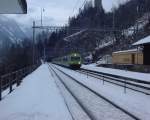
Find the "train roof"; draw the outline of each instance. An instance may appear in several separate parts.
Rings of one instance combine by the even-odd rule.
[[[150,44],[150,34],[149,36],[144,38],[133,44],[135,46],[141,45]]]
[[[70,56],[82,56],[78,53],[71,53]]]
[[[59,57],[53,59],[53,60],[60,59],[65,57],[74,56],[81,57],[81,54],[76,52],[72,53],[70,53],[70,54]]]

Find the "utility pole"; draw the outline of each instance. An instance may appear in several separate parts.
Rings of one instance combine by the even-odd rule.
[[[114,52],[114,48],[116,47],[114,47],[115,39],[115,32],[114,34],[115,30],[115,10],[113,10],[113,21],[112,25],[113,29],[113,41],[112,54]]]
[[[139,26],[140,22],[140,21],[137,20],[136,31],[136,39],[138,39]],[[137,12],[138,18],[137,19],[141,18],[140,17],[141,12],[142,14],[141,7],[140,5],[139,5],[137,7]],[[137,45],[137,54],[136,52],[137,56],[136,54],[137,58],[137,64],[136,62],[137,66],[139,63],[138,62],[139,56],[138,58],[139,52],[139,48],[138,50],[139,47]],[[139,4],[141,4],[140,2],[139,0]]]
[[[35,63],[35,21],[33,21],[33,37],[32,50],[33,54],[32,52],[32,62],[33,66]]]
[[[43,25],[43,8],[41,8],[41,28]]]
[[[46,55],[47,57],[46,52],[46,44],[48,40],[49,36],[48,37],[49,30],[47,28],[46,33],[46,38],[44,40],[44,52],[43,50],[44,54],[43,52],[44,57],[44,61],[46,61]]]
[[[45,51],[46,53],[45,49],[46,51],[45,44],[46,41],[45,40],[44,34],[42,29],[42,36],[44,40],[43,42],[44,42],[43,48],[44,47],[43,51],[43,55],[44,59],[43,57],[44,61],[44,63],[46,59],[46,55]],[[45,11],[44,8],[41,8],[41,27],[43,27],[43,12]]]
[[[41,28],[43,25],[43,12],[45,12],[45,9],[43,8],[41,8]]]

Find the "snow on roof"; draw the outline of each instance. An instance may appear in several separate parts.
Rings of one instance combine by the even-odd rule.
[[[137,52],[137,49],[130,49],[130,50],[118,51],[112,53],[120,53],[133,52]]]
[[[149,36],[147,37],[146,37],[133,44],[134,46],[139,45],[150,44],[150,36]]]

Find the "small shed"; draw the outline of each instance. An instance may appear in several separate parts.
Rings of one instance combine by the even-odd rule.
[[[143,60],[145,66],[146,65],[150,65],[150,36],[149,36],[147,37],[146,37],[140,40],[133,44],[133,45],[138,47],[139,46],[143,46],[143,58],[144,62]]]

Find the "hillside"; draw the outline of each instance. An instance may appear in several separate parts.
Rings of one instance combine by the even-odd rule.
[[[3,74],[7,73],[14,70],[21,68],[29,64],[31,64],[31,58],[32,60],[31,53],[32,55],[31,48],[31,44],[30,40],[24,33],[18,24],[13,20],[4,16],[0,15],[0,75]]]
[[[26,37],[25,35],[22,31],[18,25],[15,21],[11,19],[1,15],[0,18],[0,29],[1,27],[0,32],[0,41],[2,45],[3,43],[3,47],[5,44],[14,43],[18,43],[22,41],[24,41],[22,40]]]
[[[69,47],[69,51],[76,50],[76,49],[82,53],[84,54],[89,52],[93,54],[95,60],[96,60],[101,56],[108,54],[112,55],[112,51],[114,51],[128,49],[132,48],[131,44],[144,37],[150,34],[149,32],[150,20],[150,11],[149,13],[150,7],[149,9],[150,1],[148,0],[132,0],[125,3],[126,4],[122,4],[117,8],[113,9],[113,12],[106,13],[103,9],[101,11],[98,9],[94,7],[90,3],[86,3],[84,8],[79,10],[79,14],[70,18],[69,21],[69,31],[65,36],[66,30],[64,30],[57,32],[53,33],[49,39],[50,43],[48,46],[54,46],[55,50],[55,51],[59,51],[60,48],[65,49]],[[81,28],[79,29],[81,30],[77,31],[72,30],[72,28]],[[67,42],[63,40],[67,38]],[[67,54],[65,53],[60,53],[63,54]]]

